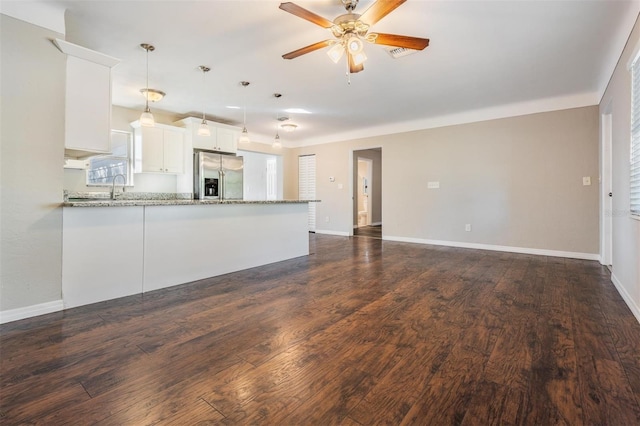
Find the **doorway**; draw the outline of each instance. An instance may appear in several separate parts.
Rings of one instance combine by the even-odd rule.
[[[356,193],[356,206],[358,213],[356,227],[371,226],[372,220],[372,197],[369,196],[372,189],[372,176],[373,160],[362,157],[357,157],[357,185],[355,193]]]
[[[353,231],[353,236],[363,236],[375,238],[382,238],[382,148],[372,148],[371,149],[355,150],[352,153],[352,171]]]

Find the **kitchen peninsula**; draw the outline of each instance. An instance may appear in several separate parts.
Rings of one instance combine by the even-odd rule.
[[[309,254],[308,231],[308,201],[293,200],[245,201],[192,200],[188,199],[72,199],[63,203],[63,258],[62,283],[64,306],[69,308],[173,286]]]

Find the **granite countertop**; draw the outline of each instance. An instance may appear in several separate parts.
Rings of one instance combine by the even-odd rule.
[[[110,199],[110,192],[70,192],[64,191],[64,198],[63,207],[111,207],[134,206],[160,206],[183,205],[206,205],[229,204],[290,204],[314,202],[318,202],[319,200],[218,200],[213,199],[197,200],[192,200],[192,194],[158,193],[118,193],[115,200]]]

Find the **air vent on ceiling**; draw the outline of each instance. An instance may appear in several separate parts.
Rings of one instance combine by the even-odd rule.
[[[415,53],[419,51],[417,50],[400,47],[395,47],[393,48],[388,48],[387,51],[391,57],[392,56],[395,59],[405,56],[407,56]]]

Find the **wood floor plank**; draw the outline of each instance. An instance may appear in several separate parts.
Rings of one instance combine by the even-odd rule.
[[[475,391],[482,379],[482,374],[487,358],[479,357],[477,353],[466,349],[463,344],[457,343],[452,349],[434,374],[423,386],[424,390],[420,393],[417,400],[398,424],[423,424],[427,419],[432,424],[458,424],[462,422]]]
[[[640,423],[640,326],[610,281],[610,274],[598,262],[386,241],[309,234],[312,255],[147,293],[0,325],[0,423],[10,425],[33,424],[171,424],[417,424],[628,425]]]
[[[527,405],[528,393],[518,388],[512,388],[507,385],[498,384],[491,382],[481,381],[476,388],[475,393],[471,399],[467,410],[461,423],[462,426],[491,425],[509,425],[526,424],[524,421],[524,410]]]

